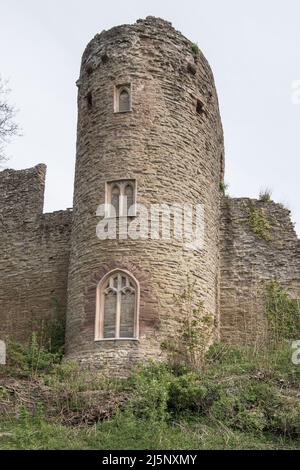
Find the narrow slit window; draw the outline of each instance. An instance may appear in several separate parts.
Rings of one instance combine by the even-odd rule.
[[[204,114],[205,110],[204,112],[204,107],[203,103],[199,100],[197,100],[196,107],[196,112],[201,115]]]
[[[91,110],[93,106],[93,97],[91,92],[90,92],[86,95],[86,99],[87,107],[90,111]]]

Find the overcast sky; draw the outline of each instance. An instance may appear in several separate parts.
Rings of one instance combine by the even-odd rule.
[[[131,0],[102,1],[98,0],[0,0],[0,73],[3,78],[9,78],[12,90],[11,99],[19,109],[18,119],[24,135],[9,146],[8,151],[11,158],[7,166],[18,169],[30,167],[38,163],[46,163],[48,168],[46,190],[45,211],[57,210],[72,206],[77,114],[76,105],[77,90],[75,84],[79,74],[81,56],[87,42],[98,32],[116,25],[133,22],[148,15],[159,16],[172,22],[174,26],[200,47],[213,69],[218,93],[225,137],[226,155],[226,178],[231,196],[246,196],[257,197],[261,188],[272,187],[274,200],[285,203],[292,211],[292,217],[300,234],[300,206],[299,193],[300,171],[300,99],[292,98],[292,87],[300,77],[300,0]]]

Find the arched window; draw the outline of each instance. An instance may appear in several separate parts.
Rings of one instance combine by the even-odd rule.
[[[138,313],[139,289],[138,282],[129,272],[120,270],[115,270],[106,275],[100,282],[97,288],[96,317],[95,334],[95,340],[114,339],[138,339]]]
[[[119,112],[125,112],[130,110],[130,95],[128,90],[124,88],[125,89],[122,89],[119,95]]]
[[[136,216],[136,180],[117,180],[117,181],[106,182],[106,216],[109,217],[119,217]]]
[[[116,86],[115,91],[115,112],[119,112],[121,113],[131,111],[131,87],[130,83],[125,85],[120,85]]]

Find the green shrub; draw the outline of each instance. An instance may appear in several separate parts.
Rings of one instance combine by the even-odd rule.
[[[194,373],[189,373],[175,378],[170,383],[169,389],[168,408],[172,413],[199,413],[206,414],[211,405],[218,395],[219,391],[219,385],[213,381],[211,381],[206,378]]]
[[[113,381],[110,381],[101,374],[93,370],[83,369],[77,364],[73,362],[67,361],[60,364],[55,364],[50,373],[44,376],[43,380],[46,385],[51,388],[52,394],[52,400],[56,410],[62,414],[68,415],[70,419],[81,421],[77,412],[82,412],[82,418],[91,422],[95,422],[107,412],[109,415],[114,406],[110,406],[109,395],[113,403],[113,397],[117,396],[117,391]],[[72,412],[77,413],[77,415],[72,414]]]
[[[218,364],[224,365],[229,364],[233,366],[240,366],[245,364],[253,356],[253,352],[252,348],[245,346],[241,347],[220,342],[214,342],[207,351],[205,361],[207,366],[214,366]]]
[[[269,409],[269,430],[274,433],[278,434],[282,434],[285,436],[296,437],[300,437],[300,407],[299,398],[295,398],[293,402],[287,399],[286,403],[281,403],[281,405],[275,409]]]
[[[198,443],[205,439],[207,427],[220,436],[224,436],[218,444],[226,446],[233,435],[238,439],[255,434],[261,438],[268,435],[294,439],[300,438],[300,409],[299,400],[300,368],[292,363],[290,340],[258,351],[250,347],[227,346],[221,343],[214,343],[207,352],[202,367],[193,372],[183,367],[174,371],[168,364],[153,362],[136,368],[129,379],[116,381],[106,378],[92,370],[83,370],[77,365],[70,362],[56,363],[38,345],[35,334],[27,351],[17,349],[16,365],[36,380],[27,382],[34,385],[27,395],[20,387],[17,395],[12,395],[10,388],[0,387],[0,395],[6,407],[12,399],[20,417],[16,432],[10,442],[23,448],[34,446],[60,446],[54,435],[54,427],[60,433],[70,433],[58,423],[78,424],[97,423],[97,437],[90,446],[109,446],[110,439],[106,434],[111,433],[115,446],[123,445],[122,435],[127,443],[135,441],[147,446],[147,440],[160,449],[164,445],[170,446],[177,442],[175,436],[180,435],[181,442],[188,429],[195,428]],[[165,438],[167,433],[175,437],[172,443]],[[84,443],[89,441],[88,434],[94,427],[84,435]],[[32,395],[34,390],[34,397],[27,406],[28,397]],[[49,431],[51,437],[49,441],[45,434]],[[233,445],[240,446],[235,439]],[[21,380],[22,387],[27,381]],[[53,426],[46,422],[51,419]],[[143,437],[139,437],[139,432],[143,432]],[[76,446],[81,444],[78,439]]]
[[[192,52],[194,55],[198,55],[200,51],[199,47],[197,43],[193,43],[191,46]]]
[[[133,414],[138,417],[141,418],[154,421],[162,421],[167,419],[168,415],[167,406],[170,383],[172,379],[172,375],[165,363],[156,363],[154,362],[147,366],[140,366],[135,370],[130,379],[130,383],[133,389],[133,397],[130,402],[129,407]]]
[[[280,400],[277,396],[276,389],[271,385],[263,382],[239,380],[234,382],[231,386],[223,386],[219,397],[212,405],[210,412],[210,416],[222,422],[226,422],[227,426],[244,431],[264,431],[269,428],[268,413],[269,409],[277,408],[280,404]]]
[[[259,407],[248,407],[236,397],[232,396],[228,396],[224,394],[212,406],[210,413],[210,417],[215,419],[220,422],[224,422],[228,427],[245,432],[263,432],[267,427],[267,419],[263,410]]]
[[[33,377],[42,371],[48,371],[52,368],[54,364],[60,361],[60,355],[55,353],[50,352],[43,347],[40,342],[37,333],[32,333],[31,339],[28,345],[26,345],[16,342],[8,341],[7,348],[7,367],[6,372]]]
[[[299,301],[291,298],[285,290],[279,286],[278,281],[275,279],[266,284],[266,314],[268,322],[269,330],[272,339],[277,343],[285,339],[296,339],[300,333],[300,314]]]

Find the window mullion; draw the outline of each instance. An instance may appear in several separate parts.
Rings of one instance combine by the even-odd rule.
[[[121,287],[122,289],[121,282],[121,276],[122,275],[118,274],[117,291],[117,297],[116,316],[116,325],[115,338],[118,339],[120,338],[120,327],[121,307]]]
[[[105,296],[103,291],[99,291],[99,289],[97,289],[97,298],[99,311],[98,316],[99,314],[99,332],[97,336],[97,337],[104,338],[104,310],[105,300]],[[100,304],[99,302],[100,300]]]
[[[120,216],[124,216],[124,191],[125,185],[124,183],[120,183],[119,187],[120,191],[120,200],[119,198],[120,203],[119,214]]]

